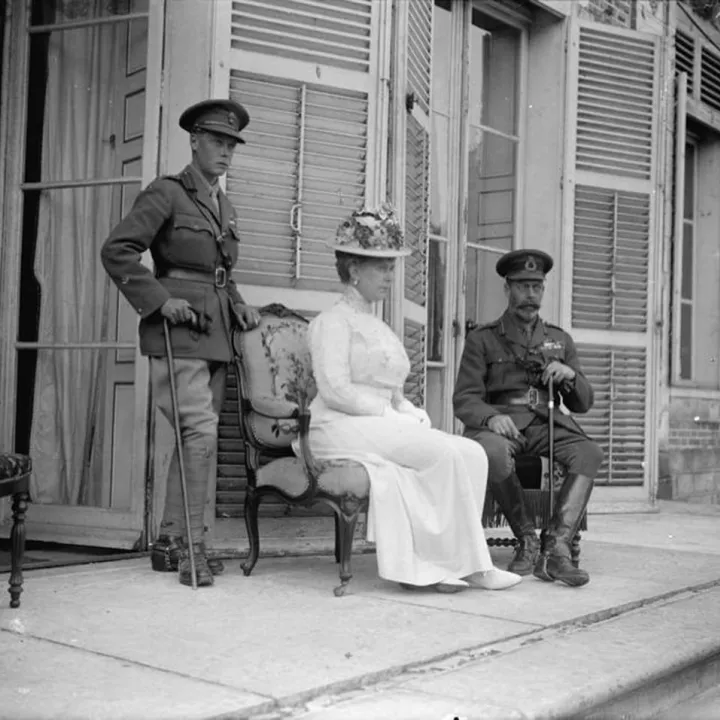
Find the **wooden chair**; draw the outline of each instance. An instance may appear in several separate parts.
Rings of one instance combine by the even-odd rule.
[[[523,488],[526,506],[536,529],[541,529],[541,538],[544,546],[544,530],[549,520],[549,473],[544,467],[543,459],[539,456],[531,455],[520,455],[515,458],[517,475]],[[482,524],[486,529],[506,526],[507,522],[499,507],[492,497],[492,491],[488,485]],[[571,545],[572,564],[577,567],[579,563],[581,531],[587,531],[587,516],[583,515],[580,527]],[[555,460],[553,475],[556,496],[567,475],[565,467]],[[498,537],[490,537],[486,540],[489,546],[514,546],[517,542],[516,538]]]
[[[314,457],[308,443],[310,415],[308,407],[316,392],[307,339],[307,319],[279,304],[272,304],[260,309],[261,320],[258,327],[249,332],[234,331],[233,342],[238,382],[238,404],[239,422],[244,443],[247,480],[244,514],[249,542],[249,554],[242,566],[245,575],[250,575],[258,559],[259,549],[258,510],[263,497],[274,495],[290,505],[307,507],[319,502],[332,507],[335,519],[335,558],[339,566],[340,585],[333,590],[336,596],[344,595],[351,576],[351,557],[354,532],[360,513],[367,511],[369,500],[369,478],[363,464],[349,460],[322,461]],[[293,441],[297,441],[299,457],[292,450]]]
[[[29,485],[32,466],[31,459],[25,455],[0,453],[0,497],[12,496],[12,513],[13,523],[10,537],[11,545],[11,570],[9,582],[9,592],[11,597],[10,608],[19,608],[23,581],[22,565],[25,547],[25,516],[29,499]]]

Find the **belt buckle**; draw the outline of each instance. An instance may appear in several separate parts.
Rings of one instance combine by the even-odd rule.
[[[227,270],[223,267],[216,267],[215,272],[215,286],[219,288],[224,288],[227,283]]]
[[[528,392],[528,405],[532,407],[536,406],[539,401],[539,394],[537,388],[530,388]]]

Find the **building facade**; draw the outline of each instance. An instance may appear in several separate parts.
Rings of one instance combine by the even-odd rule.
[[[173,438],[163,419],[151,415],[146,363],[138,356],[135,315],[107,279],[99,262],[99,246],[142,186],[159,174],[177,172],[189,159],[189,139],[176,123],[182,109],[201,98],[230,96],[247,107],[252,118],[224,185],[237,210],[243,243],[235,277],[251,304],[281,302],[311,317],[334,301],[339,289],[328,244],[340,220],[358,206],[390,199],[401,213],[414,255],[399,265],[392,299],[380,311],[404,340],[413,365],[406,394],[427,408],[437,427],[458,431],[451,407],[452,388],[467,328],[500,315],[505,299],[493,266],[501,253],[520,247],[542,248],[557,260],[546,290],[544,316],[571,331],[597,395],[596,407],[581,422],[607,451],[598,484],[631,488],[648,502],[668,496],[717,500],[720,313],[718,220],[720,193],[710,179],[715,171],[720,110],[720,36],[705,5],[647,0],[97,0],[31,1],[5,4],[0,164],[6,181],[0,198],[2,285],[0,289],[0,438],[3,446],[32,453],[36,471],[30,537],[139,548],[152,536]],[[216,515],[237,516],[243,503],[243,460],[232,381],[222,417]]]

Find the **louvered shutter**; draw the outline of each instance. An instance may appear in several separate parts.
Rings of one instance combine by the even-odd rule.
[[[429,216],[429,134],[433,0],[416,0],[405,2],[401,1],[396,4],[397,14],[396,43],[399,73],[397,79],[397,113],[401,114],[396,129],[398,136],[397,151],[403,160],[397,164],[396,193],[404,219],[406,241],[414,253],[405,260],[402,279],[402,325],[400,329],[411,363],[411,371],[405,387],[406,396],[417,405],[424,405],[426,378],[426,339],[427,309],[426,304]]]
[[[241,247],[236,278],[241,285],[255,285],[302,290],[338,291],[333,253],[328,249],[340,220],[365,202],[371,165],[376,147],[370,119],[378,100],[374,84],[377,74],[377,27],[383,11],[382,4],[368,0],[240,0],[232,3],[229,96],[246,105],[252,120],[243,135],[247,142],[236,155],[227,179],[227,192],[238,213]]]
[[[649,310],[652,306],[653,237],[658,210],[653,186],[656,170],[657,116],[659,86],[658,39],[652,35],[576,21],[571,28],[574,69],[575,134],[567,175],[567,226],[571,239],[571,299],[565,314],[578,345],[581,363],[597,394],[596,404],[589,414],[578,419],[586,430],[605,448],[606,458],[597,481],[612,484],[643,484],[652,454],[649,445],[649,361],[652,338],[649,329]]]
[[[366,202],[375,202],[378,191],[377,165],[387,140],[377,129],[384,101],[378,78],[386,49],[379,45],[388,14],[385,0],[235,0],[231,3],[217,3],[215,21],[223,60],[214,67],[214,86],[219,95],[226,93],[247,108],[252,120],[242,134],[247,143],[239,147],[227,176],[226,191],[237,212],[241,243],[235,278],[249,303],[281,302],[309,317],[331,305],[340,287],[330,246],[341,219]],[[217,508],[218,517],[241,515],[246,481],[237,415],[237,388],[231,375],[220,423]],[[263,513],[278,513],[281,506],[263,503]]]

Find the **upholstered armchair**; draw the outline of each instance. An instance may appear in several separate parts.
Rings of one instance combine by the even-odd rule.
[[[238,382],[238,407],[240,428],[244,442],[247,480],[244,514],[249,543],[249,554],[242,566],[245,575],[250,575],[257,561],[259,552],[258,507],[265,496],[274,495],[291,505],[308,507],[316,503],[324,503],[332,508],[335,518],[335,558],[339,565],[340,584],[334,590],[336,596],[344,595],[351,576],[351,558],[353,537],[359,514],[368,510],[370,484],[364,465],[350,460],[321,460],[313,456],[308,440],[310,413],[308,407],[316,392],[307,337],[308,320],[278,303],[260,309],[260,326],[248,332],[234,331],[233,342]],[[292,451],[293,442],[298,450],[298,456]]]
[[[550,519],[549,468],[540,456],[532,455],[519,455],[515,458],[517,475],[522,486],[525,502],[536,529],[541,529],[541,538],[544,547],[544,531]],[[483,526],[487,529],[497,528],[506,525],[507,521],[493,498],[490,484],[488,486],[483,517]],[[571,545],[571,556],[573,564],[577,567],[579,563],[581,531],[587,530],[587,515],[582,518],[579,530]],[[557,495],[567,475],[566,467],[555,460],[553,470],[554,493]],[[515,538],[487,537],[488,546],[513,546],[517,543]]]

